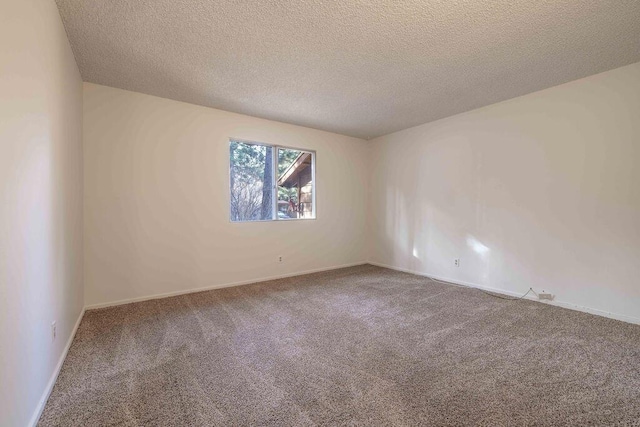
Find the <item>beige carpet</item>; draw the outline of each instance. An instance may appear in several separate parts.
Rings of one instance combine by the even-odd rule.
[[[371,266],[363,266],[86,312],[39,425],[44,426],[121,426],[368,425],[483,425],[487,426],[638,425],[640,418],[640,326],[625,323],[528,301],[504,301],[473,289],[432,282],[427,279]]]

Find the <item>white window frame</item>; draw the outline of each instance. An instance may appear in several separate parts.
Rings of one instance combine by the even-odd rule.
[[[272,191],[272,219],[249,220],[239,221],[232,220],[230,215],[231,209],[231,157],[228,149],[227,151],[228,161],[228,179],[227,183],[228,193],[227,213],[229,214],[229,222],[236,224],[256,223],[267,222],[276,222],[305,221],[317,219],[316,196],[316,151],[309,149],[279,145],[262,142],[230,137],[228,140],[229,143],[228,148],[234,141],[240,143],[270,147],[274,150],[274,160],[272,163],[272,176],[273,180]],[[309,153],[311,154],[312,203],[312,217],[308,218],[298,218],[278,219],[278,192],[277,190],[279,149],[286,149]]]

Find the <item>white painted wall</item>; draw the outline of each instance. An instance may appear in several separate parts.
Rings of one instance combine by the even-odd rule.
[[[22,0],[0,2],[0,426],[26,426],[38,415],[42,397],[47,397],[47,392],[83,307],[82,268],[82,149],[81,141],[82,95],[81,79],[54,1]],[[57,320],[57,339],[52,341],[50,323]]]
[[[522,293],[531,287],[557,294],[557,301],[610,313],[619,318],[640,322],[640,133],[640,63],[604,73],[459,115],[371,140],[371,222],[372,244],[370,258],[373,262],[475,285]],[[461,267],[454,268],[454,258],[461,258]]]
[[[84,90],[85,290],[86,302],[89,306],[259,279],[362,262],[366,261],[366,237],[367,142],[362,140],[102,86],[85,83]],[[282,222],[234,223],[229,222],[228,137],[317,150],[317,220]],[[282,265],[276,261],[279,255],[285,257]]]
[[[96,305],[365,262],[368,254],[372,262],[513,293],[524,293],[530,286],[557,294],[557,300],[634,321],[640,320],[640,167],[640,63],[376,139],[372,142],[85,83],[84,111],[81,80],[54,2],[35,0],[3,2],[0,11],[0,416],[1,425],[27,425],[38,415],[84,304]],[[234,224],[228,221],[228,137],[317,150],[317,220]],[[84,140],[84,270],[86,287],[83,294],[82,136]],[[50,322],[58,321],[58,339],[51,341]],[[462,258],[462,267],[454,268],[453,258]]]

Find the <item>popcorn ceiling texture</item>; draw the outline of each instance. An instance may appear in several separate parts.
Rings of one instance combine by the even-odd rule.
[[[640,61],[640,0],[532,1],[528,0],[350,1],[313,0],[229,1],[191,0],[56,0],[84,81],[364,138],[378,136]]]

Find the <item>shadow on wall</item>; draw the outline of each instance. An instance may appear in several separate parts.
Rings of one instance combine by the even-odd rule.
[[[512,223],[522,223],[523,219],[518,217],[518,212],[500,212],[486,203],[488,195],[493,190],[490,183],[482,178],[484,174],[482,153],[470,149],[466,140],[460,141],[446,141],[418,146],[414,144],[404,151],[416,152],[415,158],[406,158],[397,164],[391,164],[385,176],[390,178],[380,183],[385,187],[384,198],[378,206],[384,206],[377,223],[384,226],[384,234],[377,235],[383,240],[378,248],[382,263],[396,267],[456,281],[461,281],[499,289],[512,290],[526,289],[533,284],[527,278],[533,274],[517,255],[498,244],[503,239],[499,226],[497,239],[486,239],[476,233],[500,217]],[[521,277],[517,284],[505,282],[505,278]],[[460,188],[474,188],[471,193],[464,193]],[[460,265],[456,266],[455,259],[460,259]],[[449,165],[456,165],[455,171]]]
[[[3,380],[2,389],[11,391],[1,406],[11,425],[13,417],[23,416],[34,411],[53,372],[75,321],[70,306],[77,302],[71,286],[76,282],[75,272],[80,263],[75,247],[69,248],[81,236],[72,229],[78,225],[77,215],[70,211],[70,203],[78,202],[76,214],[80,213],[80,195],[73,192],[73,185],[67,174],[77,171],[67,163],[68,144],[62,124],[55,126],[48,113],[26,113],[14,120],[7,120],[8,126],[2,129],[13,145],[5,154],[8,163],[2,172],[2,223],[8,225],[0,242],[3,266],[0,281],[9,285],[2,290],[1,310],[4,319],[0,333],[3,342],[9,344],[15,351],[2,351],[1,376]],[[47,105],[48,111],[64,111],[65,105]],[[56,321],[56,337],[54,341],[52,328],[52,321]],[[35,109],[42,106],[29,104],[29,108]]]

